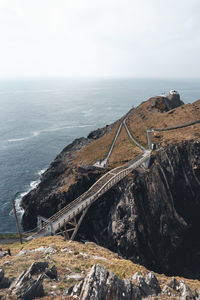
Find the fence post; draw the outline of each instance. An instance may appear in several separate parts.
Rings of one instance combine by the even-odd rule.
[[[20,243],[22,244],[22,237],[19,224],[17,214],[14,200],[12,198],[12,203],[15,217],[16,221],[17,228],[18,232],[19,238]]]

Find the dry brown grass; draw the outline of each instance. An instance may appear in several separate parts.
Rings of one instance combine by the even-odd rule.
[[[76,283],[76,281],[71,279],[67,279],[67,275],[76,274],[86,275],[93,265],[99,263],[105,266],[108,270],[113,272],[122,279],[132,277],[136,271],[140,273],[140,274],[145,275],[149,272],[146,268],[129,260],[126,260],[109,250],[99,246],[94,243],[87,243],[85,244],[77,242],[66,241],[60,236],[41,238],[22,244],[17,243],[6,245],[2,245],[3,250],[5,250],[9,247],[12,253],[11,257],[5,256],[1,261],[1,265],[5,270],[5,275],[9,277],[17,277],[24,269],[28,269],[32,262],[37,261],[48,261],[51,266],[55,264],[58,270],[59,279],[57,282],[49,279],[45,279],[44,284],[45,290],[47,294],[50,292],[55,291],[58,296],[58,299],[62,299],[61,296],[68,287]],[[34,252],[28,253],[22,256],[14,256],[21,250],[32,250],[42,246],[46,247],[53,243],[54,243],[58,251],[57,253],[47,255],[42,252]],[[176,277],[178,280],[183,279],[189,285],[192,290],[200,288],[200,282],[197,280],[191,280],[180,277]],[[156,275],[162,287],[172,279],[162,274],[156,274]],[[60,252],[63,248],[67,248],[69,252]],[[11,263],[8,265],[3,265],[8,259]],[[6,290],[2,290],[0,296],[7,291]],[[47,295],[45,299],[54,299]],[[99,259],[95,259],[94,255],[99,257]]]
[[[168,112],[160,113],[158,109],[162,111],[164,110],[163,98],[158,99],[158,103],[155,109],[151,107],[156,98],[152,98],[145,102],[144,102],[135,109],[133,109],[127,121],[129,129],[135,139],[147,149],[146,132],[146,128],[160,128],[174,126],[194,121],[200,118],[200,99],[192,104],[187,104],[179,107]],[[78,166],[85,165],[92,165],[98,160],[104,159],[107,155],[121,120],[124,118],[117,121],[111,131],[110,131],[102,137],[92,142],[81,150],[73,154],[74,159],[70,160],[70,169],[73,170]],[[127,161],[132,159],[141,153],[141,151],[135,144],[131,142],[127,135],[125,128],[123,126],[112,153],[109,162],[109,167],[113,168],[122,164]],[[185,140],[200,140],[200,124],[198,124],[193,126],[181,129],[174,130],[172,131],[151,133],[152,141],[156,143],[160,146],[164,146],[167,144],[178,143]],[[61,193],[67,191],[71,184],[75,184],[76,171],[69,174],[63,174],[60,180],[60,187],[54,192]],[[65,162],[69,165],[69,160]]]
[[[200,118],[200,99],[192,104],[187,104],[179,107],[168,112],[162,113],[156,109],[152,109],[151,105],[155,99],[154,98],[142,103],[138,108],[133,110],[128,119],[128,126],[135,139],[139,141],[142,145],[147,147],[146,134],[146,128],[160,128],[174,126],[194,121]],[[85,165],[92,164],[97,160],[105,158],[109,150],[115,134],[122,119],[119,119],[116,123],[113,129],[108,133],[99,139],[96,140],[77,153],[76,160],[73,162],[78,165]],[[110,158],[110,167],[113,167],[133,158],[141,153],[140,149],[133,144],[128,137],[124,127],[123,126],[113,151]],[[180,142],[184,140],[199,139],[200,137],[200,124],[182,129],[164,132],[160,132],[152,134],[152,141],[156,142],[161,145]],[[158,106],[163,109],[161,99]],[[141,118],[143,114],[146,118]]]
[[[120,122],[120,120],[118,120],[112,130],[110,131],[102,137],[96,140],[87,146],[77,153],[77,157],[75,161],[76,165],[88,165],[93,164],[98,160],[104,159],[106,156],[109,150],[115,135],[118,129]]]
[[[122,126],[122,128],[115,145],[112,153],[109,160],[109,165],[111,168],[121,165],[130,160],[136,156],[141,154],[142,152],[129,138],[126,131],[124,126]]]
[[[133,134],[143,145],[146,144],[146,128],[159,128],[170,127],[183,124],[194,121],[200,119],[200,99],[192,104],[186,104],[179,107],[168,112],[161,113],[154,109],[154,111],[150,108],[152,101],[145,102],[139,106],[137,110],[132,111],[130,115],[128,123],[130,130]],[[200,138],[200,124],[189,127],[175,130],[163,132],[156,132],[151,134],[152,138],[152,141],[157,143],[162,146],[168,144],[178,143],[186,140],[190,140],[194,139],[199,140]],[[141,113],[147,117],[145,119],[141,119]]]

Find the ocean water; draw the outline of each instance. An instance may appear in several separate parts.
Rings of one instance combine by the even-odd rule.
[[[14,199],[17,206],[19,217],[23,214],[19,206],[22,196],[39,184],[40,176],[50,163],[65,146],[73,141],[76,137],[86,136],[93,130],[106,125],[116,120],[129,110],[133,106],[137,105],[148,98],[173,89],[178,90],[184,103],[192,102],[200,98],[200,89],[199,80],[170,80],[148,79],[65,79],[58,78],[56,79],[20,79],[0,80],[0,232],[16,232],[16,227],[12,209],[12,199]]]

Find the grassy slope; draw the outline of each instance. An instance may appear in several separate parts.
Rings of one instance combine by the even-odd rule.
[[[130,130],[133,135],[142,145],[146,146],[146,128],[159,128],[173,126],[190,122],[200,119],[200,99],[192,104],[183,105],[168,112],[161,113],[156,109],[151,108],[154,98],[142,103],[137,109],[132,110],[127,122]],[[110,132],[99,139],[96,140],[77,153],[76,160],[74,161],[77,165],[86,164],[84,165],[93,164],[96,160],[105,158],[113,139],[119,125],[119,120]],[[110,158],[110,166],[111,168],[133,158],[140,153],[140,150],[130,141],[123,126]],[[200,124],[199,124],[182,129],[175,130],[162,133],[152,133],[152,139],[160,145],[180,142],[184,140],[199,139],[200,137]],[[145,118],[141,117],[144,114]]]
[[[160,98],[152,98],[142,103],[130,113],[127,123],[130,131],[135,138],[137,140],[145,147],[147,147],[146,136],[146,128],[160,128],[178,125],[190,122],[200,119],[200,99],[192,104],[183,105],[168,112],[160,113],[165,107],[165,105],[162,98]],[[104,159],[108,152],[121,120],[123,119],[123,117],[117,121],[111,131],[110,131],[102,137],[92,142],[81,150],[74,153],[74,159],[70,161],[68,156],[66,159],[66,164],[72,170],[76,170],[77,166],[94,164],[97,160]],[[140,154],[141,150],[129,139],[125,130],[124,126],[123,126],[110,158],[108,167],[111,168],[118,166]],[[200,124],[186,128],[160,133],[161,132],[151,133],[152,141],[158,143],[158,145],[163,146],[170,143],[177,143],[185,140],[200,139]],[[77,173],[72,171],[70,175],[63,174],[61,179],[59,188],[53,192],[57,193],[62,193],[63,191],[67,191],[70,185],[75,183]],[[157,99],[157,107],[151,108],[156,99]]]
[[[57,282],[49,279],[44,279],[44,284],[45,292],[48,293],[54,291],[58,296],[63,294],[63,291],[76,282],[75,280],[67,278],[67,275],[74,274],[78,274],[85,275],[93,265],[99,263],[105,266],[108,270],[112,271],[122,279],[132,277],[135,272],[138,272],[145,276],[149,271],[144,267],[124,259],[117,254],[110,251],[93,243],[88,243],[84,244],[76,242],[66,241],[60,236],[41,238],[23,244],[15,243],[2,246],[3,250],[10,248],[11,250],[12,256],[7,256],[1,259],[0,263],[3,267],[5,271],[5,276],[10,277],[17,277],[24,269],[28,269],[32,262],[37,261],[48,261],[51,266],[55,264],[58,270],[59,279]],[[33,252],[20,256],[15,255],[21,250],[30,250],[35,249],[41,246],[47,247],[52,244],[54,242],[54,247],[58,250],[57,253],[47,255],[41,252]],[[192,290],[200,288],[200,282],[196,280],[183,279],[189,285]],[[162,287],[172,279],[162,274],[156,274],[156,275]],[[0,291],[0,296],[6,294],[6,289]],[[70,252],[60,252],[63,248],[67,248]],[[10,264],[2,265],[10,259]],[[56,299],[49,296],[45,299]],[[94,256],[98,256],[100,258],[95,258]],[[184,278],[176,277],[178,279],[182,279]]]

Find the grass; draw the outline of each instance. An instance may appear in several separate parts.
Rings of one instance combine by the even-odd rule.
[[[51,267],[54,263],[58,269],[59,280],[58,282],[47,279],[44,282],[44,286],[47,293],[54,291],[57,295],[61,295],[65,289],[77,282],[75,279],[67,279],[67,275],[74,274],[80,274],[85,275],[91,268],[95,264],[99,263],[105,266],[110,271],[114,272],[120,279],[130,278],[137,272],[144,276],[149,272],[146,268],[129,260],[126,260],[109,250],[99,246],[94,243],[87,243],[85,244],[77,242],[66,241],[60,236],[41,238],[28,242],[19,247],[18,243],[9,244],[9,246],[13,255],[10,257],[5,257],[1,259],[1,265],[9,259],[11,263],[2,267],[5,269],[5,275],[9,277],[17,277],[24,269],[28,269],[32,262],[37,261],[48,261]],[[48,246],[52,244],[53,242],[58,251],[57,253],[51,254],[47,257],[43,252],[32,252],[22,256],[15,256],[21,249],[26,250],[30,250],[35,249],[41,246]],[[192,290],[200,288],[200,282],[197,280],[183,279],[189,285]],[[163,274],[156,274],[157,277],[162,287],[172,279],[168,277]],[[69,252],[60,252],[62,248],[67,248]],[[3,250],[7,249],[8,245],[2,245]],[[179,277],[175,277],[179,280],[184,278]],[[101,257],[96,260],[95,256]],[[50,296],[45,299],[51,299]],[[106,258],[106,260],[101,258]]]
[[[200,119],[200,99],[192,104],[187,104],[179,107],[168,112],[160,112],[157,110],[163,111],[165,107],[163,100],[159,97],[156,108],[151,108],[156,98],[152,98],[145,102],[144,102],[131,112],[127,121],[129,129],[135,139],[147,149],[146,132],[146,128],[160,128],[178,125],[186,123]],[[77,167],[83,165],[92,165],[98,160],[103,160],[107,155],[122,118],[121,117],[114,125],[112,129],[99,139],[95,140],[72,155],[73,159],[66,155],[66,165],[71,169],[70,173],[67,171],[60,176],[59,181],[59,187],[53,192],[57,194],[67,192],[69,188],[72,184],[76,184],[78,172]],[[125,128],[123,126],[112,153],[109,160],[108,168],[113,168],[122,164],[142,153],[141,151],[128,137]],[[193,126],[172,131],[151,133],[151,138],[153,143],[157,143],[159,146],[163,146],[174,143],[178,143],[187,140],[200,140],[200,124],[198,124]]]
[[[151,109],[152,102],[156,99],[152,98],[152,99],[140,105],[137,110],[133,110],[129,117],[128,124],[131,132],[139,141],[142,145],[146,145],[146,128],[161,128],[174,126],[194,121],[200,119],[200,100],[197,101],[191,104],[186,104],[168,112],[160,113],[156,110]],[[151,134],[152,142],[157,142],[160,146],[164,146],[168,144],[177,143],[181,142],[185,140],[200,139],[200,124],[196,124],[196,125],[185,128],[170,131],[162,132],[156,132]],[[145,115],[145,119],[142,119],[141,115]]]

